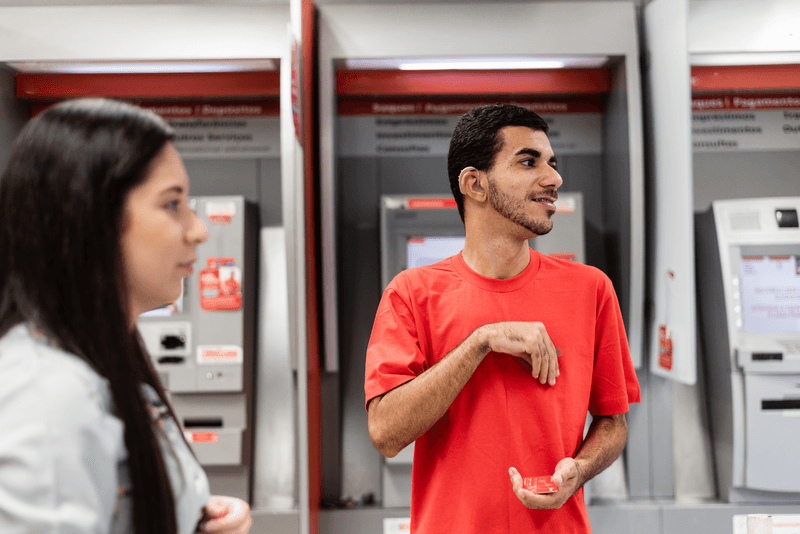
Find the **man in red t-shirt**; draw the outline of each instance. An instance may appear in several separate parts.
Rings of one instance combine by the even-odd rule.
[[[590,532],[582,491],[582,485],[611,464],[623,450],[627,437],[626,413],[630,402],[639,402],[640,393],[628,348],[618,303],[609,279],[593,267],[550,258],[530,250],[526,240],[550,232],[560,178],[547,134],[547,125],[536,113],[509,104],[478,107],[463,116],[455,128],[448,157],[450,184],[467,232],[462,253],[430,266],[404,271],[386,288],[377,313],[367,353],[365,386],[370,436],[377,449],[390,458],[416,440],[412,478],[411,527],[417,533]],[[537,494],[523,487],[523,477],[551,476],[558,488],[555,493]],[[582,433],[587,409],[594,416],[585,440]]]

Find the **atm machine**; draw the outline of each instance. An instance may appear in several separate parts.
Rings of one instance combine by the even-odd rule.
[[[185,437],[197,458],[209,474],[212,490],[249,500],[252,430],[253,364],[255,356],[255,327],[258,242],[257,209],[241,196],[197,197],[192,199],[193,208],[208,229],[208,240],[198,247],[194,273],[185,279],[183,294],[175,303],[143,314],[138,321],[138,329],[172,403]],[[217,482],[225,485],[215,490]]]
[[[798,225],[800,197],[716,200],[707,212],[696,216],[698,296],[709,407],[716,461],[718,492],[722,500],[732,502],[800,502],[800,463],[797,459],[797,444],[800,440],[800,229]]]
[[[381,200],[381,271],[383,289],[401,270],[432,264],[462,251],[465,241],[465,230],[453,198],[419,195],[382,195]],[[544,254],[583,263],[585,258],[583,196],[581,192],[560,192],[556,204],[557,210],[553,217],[553,229],[546,235],[534,238],[529,241],[531,248]],[[410,507],[411,481],[411,470],[414,448],[412,443],[393,458],[384,458],[382,477],[383,504],[387,507]]]

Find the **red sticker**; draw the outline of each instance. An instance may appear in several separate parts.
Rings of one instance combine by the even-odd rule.
[[[207,258],[207,267],[201,270],[198,277],[200,299],[200,303],[203,310],[212,311],[226,311],[241,309],[242,297],[241,270],[235,264],[234,259],[229,257]]]
[[[659,366],[664,369],[671,370],[673,363],[673,342],[671,334],[665,325],[659,325]]]
[[[541,476],[537,477],[527,477],[523,479],[523,488],[538,494],[554,493],[558,491],[558,485],[552,480],[552,476]]]
[[[206,215],[209,221],[213,224],[220,224],[225,225],[229,224],[236,213],[236,206],[234,202],[208,202],[206,205]]]
[[[188,431],[188,440],[192,443],[218,443],[218,432],[194,432]]]

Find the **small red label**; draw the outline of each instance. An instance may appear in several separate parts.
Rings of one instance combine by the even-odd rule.
[[[234,202],[208,202],[205,207],[206,211],[206,215],[211,223],[225,225],[230,224],[232,219],[236,213],[236,206]]]
[[[413,198],[408,200],[408,209],[448,209],[457,208],[457,204],[454,198]]]
[[[201,360],[205,362],[210,361],[238,361],[240,357],[239,351],[235,349],[206,349],[201,352]]]
[[[218,432],[190,432],[191,442],[194,443],[214,443],[218,442]]]
[[[665,325],[659,325],[659,366],[664,369],[671,370],[673,365],[673,340]]]

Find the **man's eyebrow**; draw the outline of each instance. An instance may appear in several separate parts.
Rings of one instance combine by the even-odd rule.
[[[516,152],[516,156],[520,155],[525,154],[529,155],[535,158],[540,158],[542,153],[537,150],[529,148],[522,148]]]
[[[537,150],[529,148],[523,148],[518,150],[515,155],[518,156],[524,154],[526,154],[538,159],[542,156],[541,152]],[[557,165],[557,158],[554,154],[548,161],[549,164]]]

